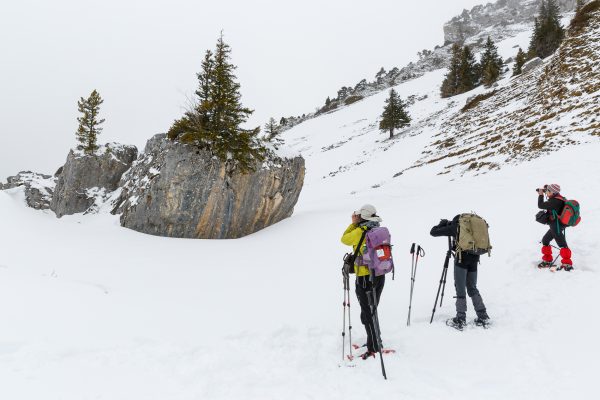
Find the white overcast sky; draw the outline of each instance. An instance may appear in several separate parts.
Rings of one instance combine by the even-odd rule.
[[[105,100],[101,112],[106,121],[100,142],[115,141],[137,145],[140,149],[153,134],[166,131],[173,120],[179,117],[196,87],[196,75],[205,49],[212,49],[221,29],[232,48],[233,63],[237,65],[244,105],[256,110],[251,122],[255,126],[264,124],[268,118],[302,114],[311,111],[344,85],[353,85],[363,78],[371,80],[380,67],[401,67],[416,58],[417,51],[443,43],[442,24],[462,11],[485,2],[481,0],[378,0],[364,1],[342,0],[226,0],[204,1],[178,0],[3,0],[0,12],[0,180],[25,168],[51,174],[63,163],[69,148],[74,145],[78,99],[97,89]]]

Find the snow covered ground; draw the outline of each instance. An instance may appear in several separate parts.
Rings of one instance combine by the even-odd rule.
[[[426,399],[595,399],[600,330],[596,308],[599,301],[600,268],[594,263],[593,249],[600,247],[600,208],[596,199],[600,144],[595,142],[564,149],[537,160],[478,176],[437,175],[435,167],[424,166],[393,177],[416,161],[439,125],[432,116],[461,108],[472,93],[441,101],[437,89],[445,71],[437,71],[397,87],[403,98],[413,95],[424,99],[410,107],[414,127],[390,142],[375,126],[387,93],[378,94],[342,110],[301,124],[284,135],[292,150],[301,151],[307,160],[306,184],[293,217],[244,239],[220,241],[184,240],[153,237],[120,228],[117,217],[105,213],[57,218],[51,213],[26,209],[21,188],[0,192],[0,399],[112,399],[322,399],[387,398]],[[350,214],[364,203],[374,203],[393,235],[397,280],[387,279],[379,311],[385,345],[398,351],[385,359],[389,381],[382,379],[378,360],[358,361],[353,368],[341,362],[342,298],[341,259],[346,249],[339,240],[350,221]],[[491,226],[492,258],[482,257],[478,285],[495,325],[489,331],[472,327],[460,333],[445,326],[444,320],[454,315],[452,281],[448,283],[443,307],[438,310],[433,324],[428,324],[446,251],[446,240],[429,237],[429,229],[441,219],[472,210],[485,217]],[[582,202],[583,223],[567,232],[576,269],[572,273],[540,271],[536,269],[544,227],[535,222],[537,196],[534,189],[545,183],[560,183],[565,194]],[[410,280],[410,243],[417,242],[427,251],[417,273],[411,327],[406,327]],[[365,337],[353,295],[354,342],[363,344]],[[517,53],[509,42],[499,47]]]

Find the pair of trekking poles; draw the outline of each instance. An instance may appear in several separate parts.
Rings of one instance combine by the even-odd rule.
[[[348,360],[353,361],[352,348],[352,329],[350,307],[350,288],[349,277],[350,271],[354,268],[354,264],[366,235],[366,230],[362,236],[353,254],[346,254],[344,257],[344,265],[342,269],[344,292],[344,296],[343,309],[344,313],[343,318],[342,343],[342,360],[346,361],[345,348],[346,324],[346,312],[348,315],[349,349]],[[374,280],[374,272],[369,269],[369,278],[371,285],[371,290],[366,292],[372,320],[374,338],[379,350],[381,366],[383,376],[387,381],[387,377],[383,360],[383,348],[380,328],[377,310],[377,301]]]
[[[352,329],[350,307],[350,293],[349,270],[353,265],[363,240],[364,236],[359,242],[357,249],[353,255],[348,254],[344,258],[344,266],[342,270],[344,294],[343,309],[342,352],[342,361],[346,360],[345,348],[346,326],[346,312],[348,316],[349,350],[348,360],[353,360],[352,349]],[[371,313],[375,339],[379,350],[382,373],[384,379],[387,379],[383,357],[383,347],[380,327],[377,309],[377,302],[373,279],[373,273],[371,270],[369,276],[371,284],[371,290],[367,292],[367,297]],[[410,326],[410,319],[415,280],[419,257],[425,257],[425,250],[419,245],[413,243],[410,250],[412,256],[411,269],[411,283],[409,307],[407,322],[407,326]]]

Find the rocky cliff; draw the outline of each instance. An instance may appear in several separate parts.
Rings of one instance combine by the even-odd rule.
[[[103,145],[94,155],[87,155],[71,150],[68,155],[66,162],[58,174],[56,187],[49,207],[54,211],[57,217],[83,212],[89,209],[94,203],[99,193],[107,193],[116,190],[123,173],[129,169],[137,156],[137,148],[133,146],[114,144]]]
[[[164,135],[157,135],[148,141],[143,155],[121,181],[122,192],[112,213],[121,213],[121,225],[134,230],[154,235],[184,238],[222,239],[227,238],[237,238],[250,234],[291,216],[303,185],[305,169],[303,158],[283,159],[275,157],[261,165],[253,173],[245,174],[229,170],[227,164],[221,162],[206,151],[168,140]]]
[[[501,30],[511,25],[516,25],[521,24],[530,25],[538,12],[539,8],[539,0],[500,0],[493,3],[489,3],[476,6],[470,10],[464,10],[460,15],[453,18],[444,25],[444,30],[445,46],[453,43],[462,42],[485,31]],[[563,12],[567,12],[571,11],[575,8],[576,0],[558,0],[557,2]]]

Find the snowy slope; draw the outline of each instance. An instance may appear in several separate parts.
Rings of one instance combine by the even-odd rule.
[[[243,239],[222,241],[182,240],[147,236],[118,227],[118,218],[105,213],[56,218],[49,212],[25,208],[22,188],[0,191],[0,399],[346,399],[383,398],[432,399],[587,399],[596,398],[595,369],[600,351],[600,323],[596,320],[600,271],[592,256],[600,244],[600,208],[596,199],[600,192],[593,178],[600,174],[599,143],[593,141],[566,148],[543,157],[478,176],[440,175],[435,163],[394,176],[414,163],[439,130],[441,122],[461,108],[471,93],[448,100],[438,99],[442,70],[396,87],[402,97],[416,96],[410,109],[415,124],[392,141],[375,128],[386,94],[375,95],[338,112],[305,122],[284,134],[292,150],[301,151],[307,162],[306,185],[292,218]],[[396,280],[386,281],[380,312],[384,343],[398,352],[385,358],[389,381],[382,381],[378,360],[359,361],[352,369],[341,363],[342,293],[340,270],[345,247],[338,240],[350,221],[350,213],[366,202],[374,204],[392,233],[397,267]],[[445,253],[446,240],[429,237],[429,229],[441,219],[472,210],[484,215],[491,226],[493,257],[481,259],[479,287],[495,325],[492,330],[469,329],[461,333],[447,328],[443,321],[454,314],[452,282],[432,326],[429,321]],[[551,273],[535,269],[544,227],[534,222],[537,196],[532,189],[553,181],[562,184],[565,195],[577,198],[582,203],[584,222],[567,232],[576,268],[572,273]],[[411,327],[406,327],[410,266],[410,243],[419,242],[427,252],[417,271]],[[353,297],[354,342],[365,341],[356,301]],[[515,42],[500,45],[514,53]]]

